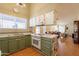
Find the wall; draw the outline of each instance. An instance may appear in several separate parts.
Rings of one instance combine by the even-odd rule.
[[[39,16],[46,13],[51,12],[53,9],[54,11],[54,9],[56,6],[56,4],[46,3],[33,3],[35,4],[31,4],[30,9],[30,18],[37,16]],[[50,28],[48,27],[46,29],[48,32]],[[42,32],[42,31],[41,30],[41,32]]]
[[[0,13],[3,13],[15,16],[25,18],[27,18],[28,20],[29,16],[29,14],[28,16],[29,12],[29,4],[26,4],[26,7],[20,7],[15,4],[17,3],[0,3]],[[18,12],[17,13],[13,11],[13,8],[16,8],[20,11]]]
[[[34,17],[35,16],[39,16],[39,15],[47,13],[53,10],[54,10],[54,9],[56,5],[57,4],[45,3],[37,3],[39,4],[35,3],[33,4],[31,4],[30,9],[31,9],[30,12],[30,18]]]
[[[2,13],[14,16],[22,18],[26,18],[28,20],[29,18],[29,14],[30,10],[29,9],[30,7],[29,6],[31,5],[27,4],[26,3],[26,7],[21,7],[16,5],[16,3],[0,3],[0,13]],[[8,32],[16,32],[16,30],[2,29],[0,29],[0,34],[2,31],[5,32],[5,30]],[[17,8],[19,12],[15,13],[17,12],[14,12],[13,8]],[[27,28],[29,26],[29,22],[27,22]],[[19,30],[17,31],[21,31],[23,30]],[[25,31],[24,29],[23,31]]]
[[[73,26],[73,22],[74,20],[78,20],[79,18],[78,14],[79,16],[79,4],[75,3],[77,4],[71,4],[65,3],[61,4],[63,3],[59,4],[31,4],[30,18],[36,16],[38,16],[45,13],[49,12],[53,10],[55,10],[55,18],[54,16],[56,23],[57,21],[57,24],[67,25],[69,29],[68,28],[68,32],[69,34],[73,33],[73,28],[74,30]],[[49,30],[49,28],[46,29]]]
[[[78,20],[79,20],[79,16],[78,18],[79,14],[79,4],[57,4],[56,11],[57,11],[55,15],[57,18],[58,16],[57,24],[66,24],[67,25],[69,29],[68,28],[68,33],[71,35],[72,34],[74,29],[73,25],[73,21]]]
[[[23,8],[18,7],[19,11],[20,12],[16,13],[13,11],[13,8],[17,8],[16,4],[14,3],[0,3],[0,13],[3,13],[15,16],[24,18],[28,19],[31,18],[35,16],[39,16],[39,15],[47,13],[53,10],[55,10],[55,19],[57,22],[57,24],[67,24],[69,28],[68,32],[70,35],[73,31],[73,22],[74,20],[78,20],[79,18],[78,14],[79,16],[79,4],[75,3],[77,4],[71,4],[65,3],[67,4],[63,3],[65,4],[57,4],[53,3],[55,4],[51,3],[39,3],[35,4],[37,3],[31,4],[26,4],[26,6],[27,7]],[[50,28],[47,28],[48,31]],[[29,23],[28,21],[28,25],[29,27]]]

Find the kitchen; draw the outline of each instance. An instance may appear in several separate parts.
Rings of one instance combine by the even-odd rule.
[[[64,55],[63,53],[65,52],[60,52],[58,51],[63,51],[62,48],[63,47],[64,49],[63,43],[66,43],[66,40],[70,39],[71,37],[73,40],[72,36],[73,30],[74,32],[73,26],[73,22],[78,19],[78,14],[76,14],[77,12],[77,10],[76,10],[79,5],[79,4],[63,4],[51,3],[53,4],[49,3],[35,3],[37,4],[33,3],[0,3],[0,55],[3,56],[57,56]],[[69,9],[68,8],[70,7],[73,6],[73,8]],[[74,11],[75,12],[71,11],[74,7]],[[75,16],[73,15],[74,13],[75,15]],[[64,42],[61,42],[62,41]]]

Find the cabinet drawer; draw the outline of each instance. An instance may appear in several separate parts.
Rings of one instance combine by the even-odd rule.
[[[41,40],[45,40],[51,42],[51,39],[42,37]]]
[[[43,48],[43,46],[47,47],[51,47],[51,44],[45,43],[47,42],[43,42],[41,45]]]
[[[51,49],[50,48],[42,47],[42,52],[46,54],[47,55],[51,55]]]
[[[51,49],[51,46],[42,45],[42,49],[43,47],[47,49]]]
[[[43,42],[49,44],[51,44],[51,41],[44,40],[40,40]]]

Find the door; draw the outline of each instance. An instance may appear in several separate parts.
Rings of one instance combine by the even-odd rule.
[[[41,43],[41,51],[45,54],[49,56],[51,55],[51,42],[49,38],[42,38]]]

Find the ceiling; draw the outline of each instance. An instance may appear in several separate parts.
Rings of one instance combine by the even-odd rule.
[[[37,7],[37,10],[34,11],[34,12],[31,13],[35,13],[35,12],[38,12],[41,11],[41,14],[43,9],[43,8],[47,10],[47,5],[49,7],[49,10],[54,9],[57,11],[57,13],[59,13],[60,16],[60,12],[61,14],[69,14],[69,13],[72,13],[72,12],[77,13],[79,11],[79,4],[78,3],[25,3],[26,4],[26,7],[23,7],[23,8],[17,6],[16,3],[0,3],[0,11],[1,13],[6,13],[14,16],[18,16],[19,17],[29,18],[29,15],[30,15],[32,9],[33,10],[33,8]],[[18,13],[14,13],[13,8],[17,8],[20,11]],[[31,8],[31,7],[33,7]],[[39,7],[41,7],[39,8]],[[44,7],[45,7],[45,8]],[[38,11],[37,10],[38,10]]]

